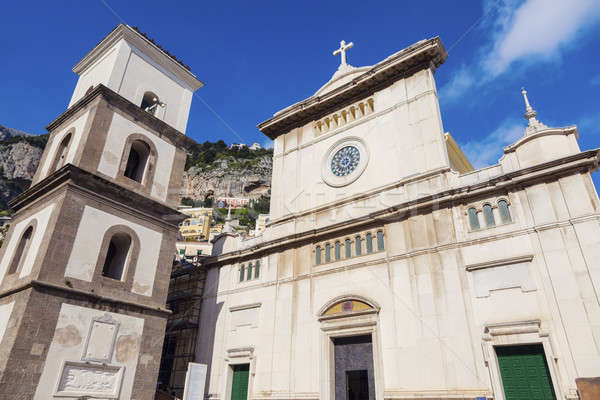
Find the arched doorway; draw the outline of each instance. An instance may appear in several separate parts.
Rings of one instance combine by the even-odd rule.
[[[349,295],[336,298],[324,305],[317,314],[321,326],[322,338],[321,364],[324,377],[321,387],[321,398],[333,400],[369,400],[382,399],[383,391],[378,331],[378,320],[379,306],[371,300],[358,296]]]

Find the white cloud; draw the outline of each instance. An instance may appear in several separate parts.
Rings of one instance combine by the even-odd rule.
[[[523,136],[525,129],[525,125],[511,118],[506,120],[494,131],[481,140],[470,141],[461,146],[467,157],[471,162],[475,168],[480,168],[489,165],[497,163],[503,152],[503,147],[516,141]]]
[[[600,3],[596,0],[571,0],[567,1],[545,0],[527,0],[517,8],[513,10],[506,6],[499,9],[501,23],[495,37],[491,52],[483,62],[484,67],[493,77],[503,73],[514,61],[536,62],[558,57],[562,49],[573,41],[579,32],[600,15]]]
[[[265,140],[262,145],[263,148],[268,149],[272,149],[273,147],[273,140],[269,139],[265,139]]]
[[[453,102],[462,97],[469,89],[485,84],[504,73],[512,64],[517,62],[527,65],[550,60],[560,59],[561,52],[574,44],[578,34],[600,19],[600,0],[571,0],[567,1],[545,0],[527,0],[521,3],[514,0],[502,0],[498,2],[487,0],[484,3],[484,12],[490,16],[484,19],[482,29],[487,30],[490,40],[477,51],[478,59],[470,66],[461,66],[454,78],[440,89],[440,98],[442,102]]]
[[[447,84],[446,84],[440,89],[439,94],[440,100],[443,102],[451,102],[456,99],[462,96],[465,91],[474,85],[473,77],[470,73],[467,67],[463,65]]]

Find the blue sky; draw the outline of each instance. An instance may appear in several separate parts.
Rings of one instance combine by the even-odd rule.
[[[581,149],[600,147],[600,11],[600,0],[511,0],[447,2],[289,1],[224,1],[216,2],[87,0],[89,1],[9,2],[3,5],[0,74],[0,124],[33,133],[44,133],[44,126],[65,110],[77,78],[70,68],[120,21],[138,27],[184,61],[205,84],[194,97],[187,133],[197,141],[222,139],[228,142],[268,142],[255,126],[275,112],[314,93],[336,70],[340,59],[331,54],[342,38],[356,44],[348,53],[348,62],[355,66],[372,65],[393,53],[421,39],[440,36],[449,52],[448,60],[436,72],[444,129],[452,133],[477,167],[495,163],[501,154],[501,147],[520,137],[526,124],[520,88],[525,86],[540,120],[550,126],[579,125]]]

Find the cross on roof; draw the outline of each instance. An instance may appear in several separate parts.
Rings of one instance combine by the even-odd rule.
[[[354,46],[353,42],[346,44],[344,40],[343,39],[340,43],[340,48],[334,51],[333,54],[334,56],[340,54],[341,54],[341,62],[340,66],[345,66],[347,65],[346,58],[346,51]]]

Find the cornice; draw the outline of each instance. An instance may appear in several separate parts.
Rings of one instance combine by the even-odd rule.
[[[243,286],[203,295],[203,299],[213,298],[217,296],[228,295],[250,291],[259,288],[264,288],[286,283],[319,277],[356,269],[365,268],[412,258],[429,254],[435,254],[454,249],[486,243],[499,240],[535,234],[542,230],[555,229],[592,220],[600,221],[600,214],[596,213],[561,221],[550,224],[529,226],[513,231],[490,235],[485,237],[470,238],[465,240],[458,240],[438,245],[417,249],[403,253],[392,255],[381,252],[379,257],[367,260],[362,260],[358,257],[352,258],[353,264],[341,261],[333,263],[332,267],[320,270],[313,270],[290,277],[280,278],[266,282],[257,282],[253,285]],[[508,260],[512,262],[524,262],[533,260],[534,255],[525,255],[508,259],[491,261],[492,266],[501,266]],[[219,264],[205,265],[209,268],[221,266]],[[222,264],[232,264],[235,262],[228,262]]]
[[[356,231],[390,222],[403,220],[408,216],[429,212],[433,210],[470,202],[472,198],[489,195],[494,192],[503,191],[517,187],[524,187],[533,185],[549,178],[554,179],[581,171],[587,171],[598,168],[598,164],[600,160],[600,149],[595,149],[558,159],[531,167],[510,172],[476,184],[463,186],[424,196],[414,199],[353,219],[333,224],[317,229],[312,229],[263,242],[248,248],[227,253],[222,255],[206,258],[203,265],[214,267],[233,263],[265,253],[270,253],[283,249],[321,240],[327,237],[344,234],[350,231]]]
[[[10,208],[17,211],[38,200],[47,194],[52,192],[61,187],[68,186],[73,190],[79,190],[100,200],[104,199],[112,203],[119,208],[124,208],[130,213],[138,215],[142,214],[160,224],[175,230],[178,223],[184,220],[187,216],[163,204],[134,192],[128,189],[75,166],[68,164],[20,194],[9,202]],[[136,206],[129,208],[128,203]]]
[[[160,136],[164,136],[176,146],[186,149],[196,143],[195,141],[173,127],[142,109],[122,96],[102,84],[98,84],[93,90],[70,107],[49,124],[46,128],[49,132],[53,131],[88,105],[97,98],[101,97],[109,104],[121,111],[131,116],[137,121],[141,122],[155,132]]]
[[[537,138],[545,136],[561,135],[565,135],[574,134],[578,137],[577,126],[570,126],[563,128],[550,128],[539,131],[533,134],[526,135],[520,139],[516,142],[504,148],[504,152],[505,154],[516,151],[517,148],[530,141]]]
[[[392,55],[374,66],[367,71],[343,85],[321,95],[315,95],[305,100],[295,104],[277,113],[271,118],[259,124],[258,127],[264,134],[273,139],[296,127],[300,126],[329,112],[339,106],[353,101],[370,93],[387,87],[403,77],[408,76],[419,70],[426,68],[436,68],[444,62],[447,57],[447,53],[439,37],[421,41]]]
[[[139,49],[168,71],[187,84],[192,92],[203,86],[203,83],[193,74],[158,47],[143,36],[127,25],[121,23],[114,29],[75,65],[72,70],[79,75],[99,59],[115,44],[122,39]]]

